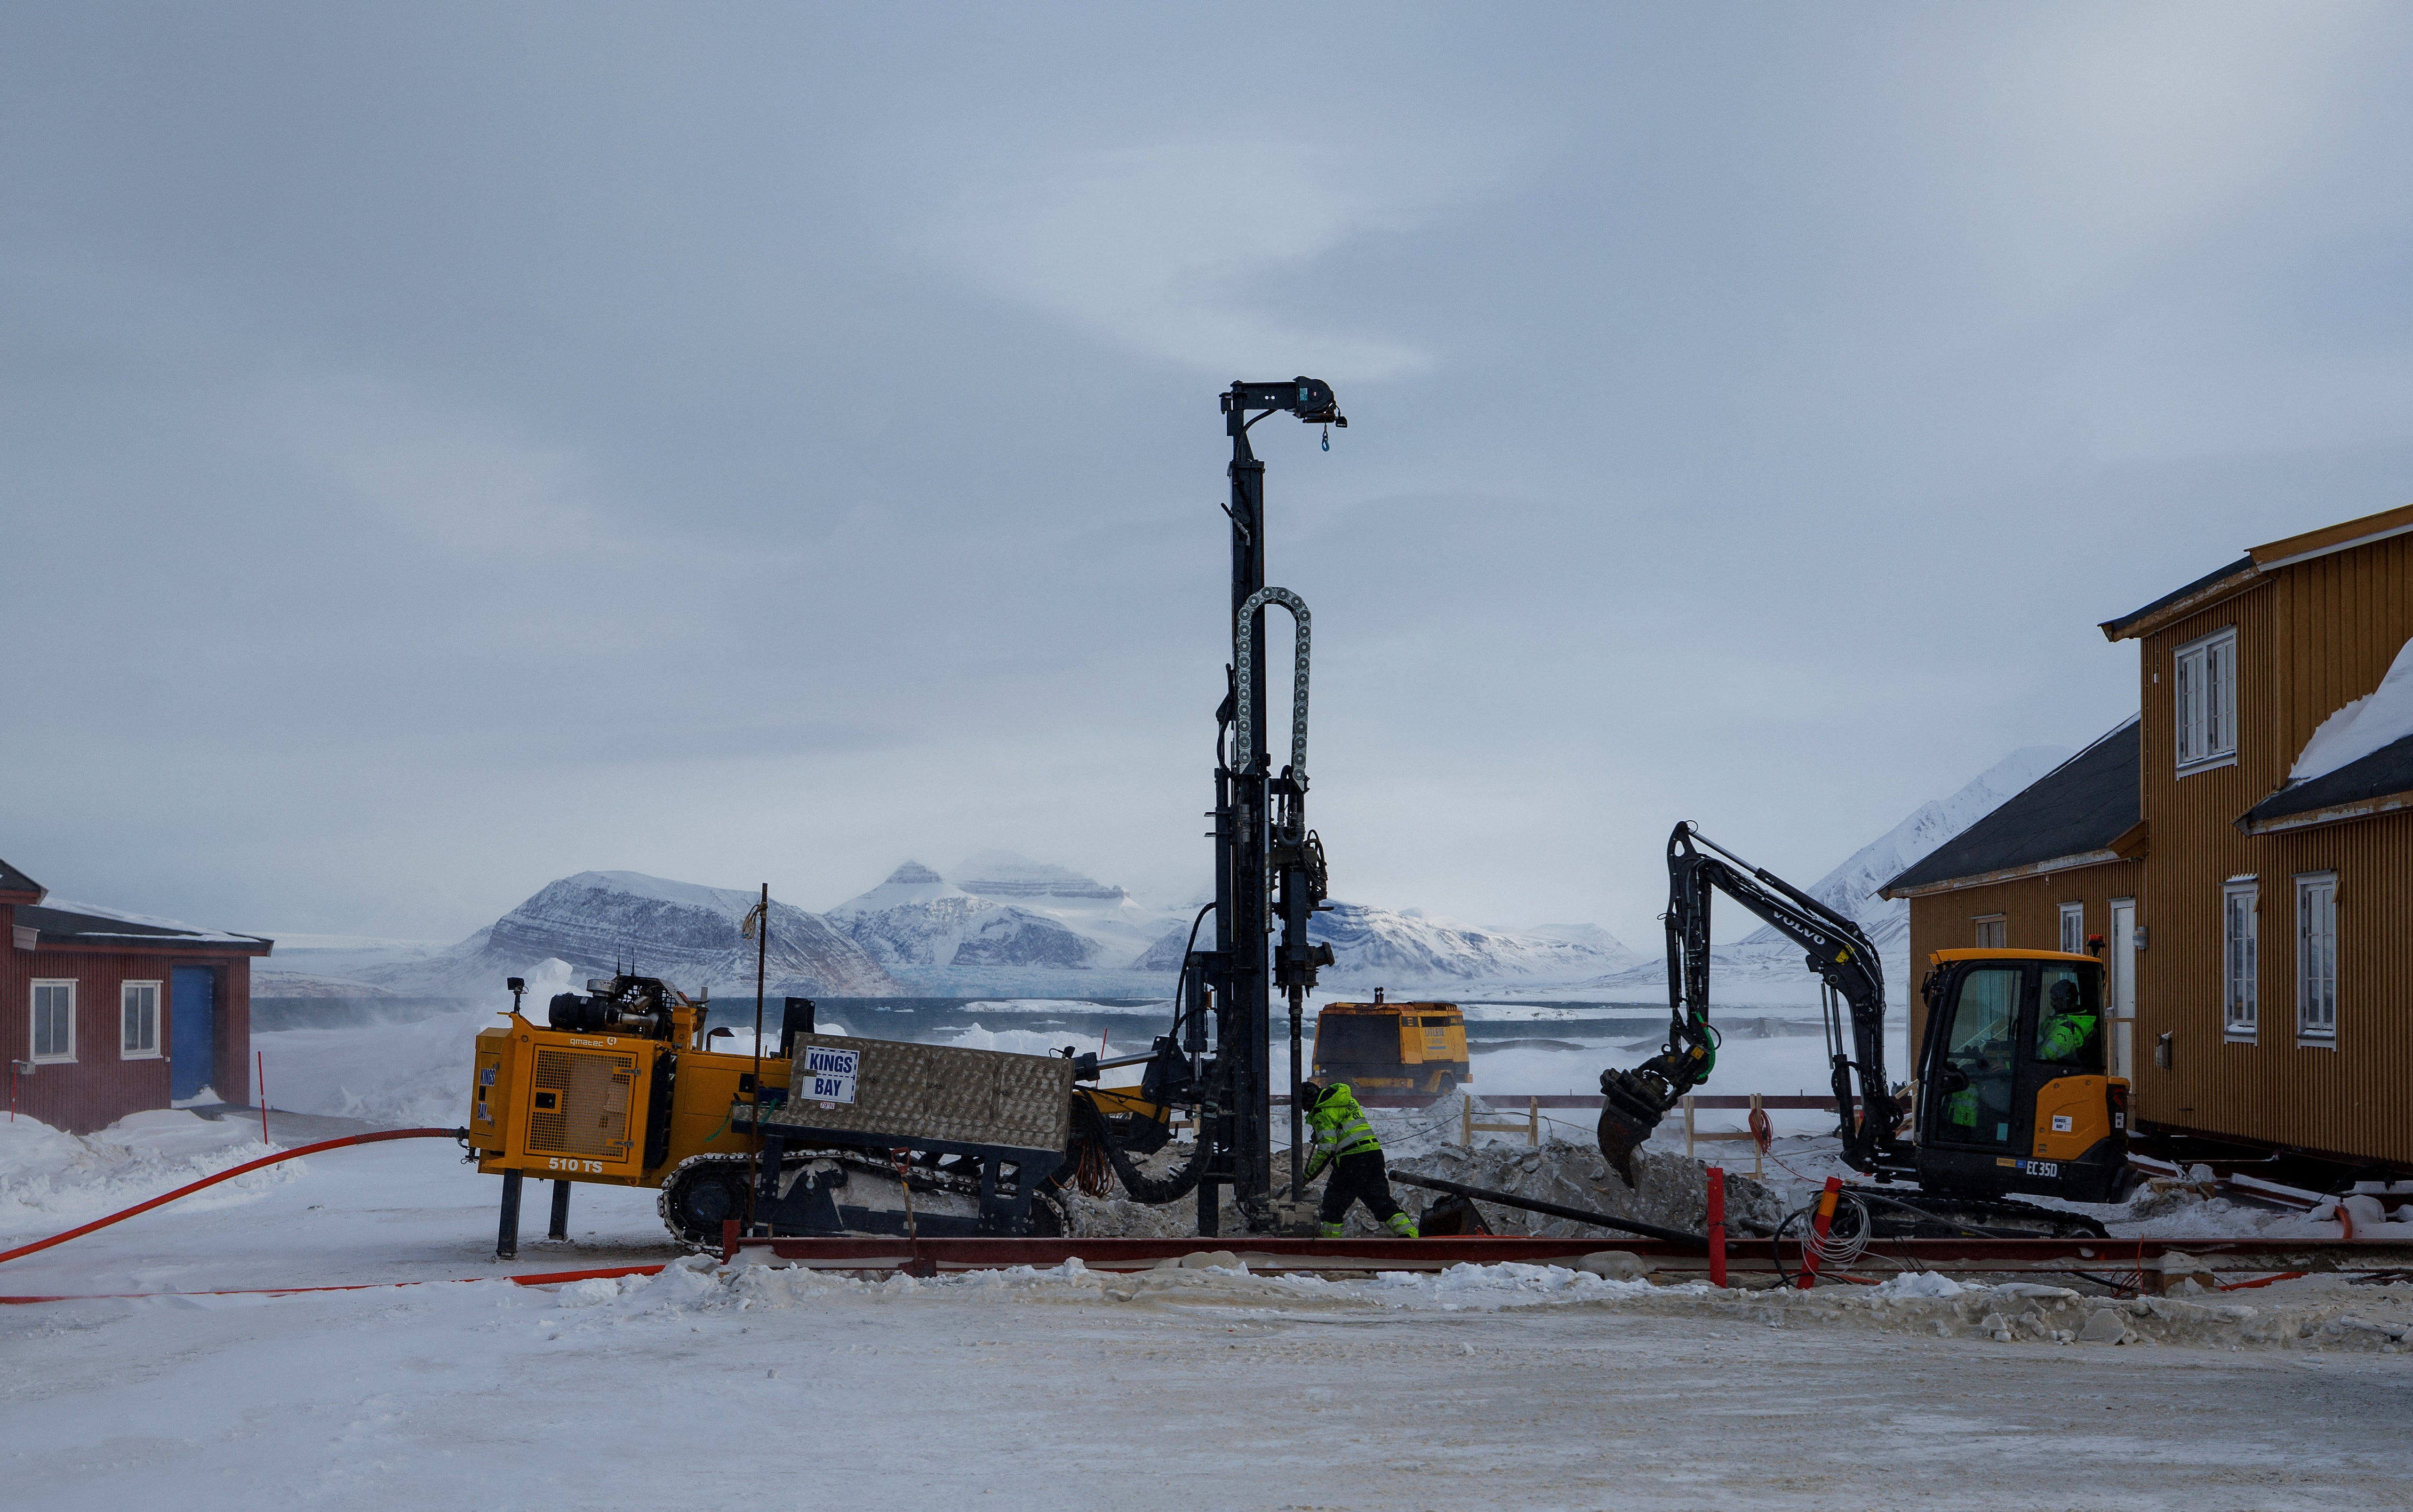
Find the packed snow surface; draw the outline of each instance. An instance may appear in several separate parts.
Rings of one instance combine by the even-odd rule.
[[[0,1308],[0,1448],[12,1512],[121,1505],[421,1512],[429,1507],[685,1507],[723,1485],[786,1505],[1127,1507],[1138,1462],[1149,1483],[1204,1488],[1203,1505],[1259,1507],[2154,1507],[2243,1509],[2405,1505],[2413,1459],[2403,1434],[2413,1289],[2296,1281],[2251,1293],[2122,1303],[2051,1285],[1985,1286],[1910,1272],[1877,1287],[1748,1293],[1521,1264],[1332,1281],[1258,1274],[1211,1256],[1128,1275],[1067,1265],[916,1279],[848,1277],[678,1257],[661,1237],[649,1193],[579,1187],[567,1245],[540,1241],[542,1202],[533,1203],[520,1271],[669,1262],[660,1273],[533,1288],[452,1278],[492,1276],[495,1182],[464,1169],[446,1142],[333,1151],[235,1207],[160,1210],[0,1270],[9,1293],[168,1292],[175,1296]],[[418,1281],[437,1284],[279,1297],[200,1295],[214,1288]]]

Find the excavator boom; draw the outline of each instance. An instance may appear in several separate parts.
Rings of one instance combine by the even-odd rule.
[[[1844,1160],[1856,1169],[1886,1176],[1911,1172],[1911,1151],[1898,1137],[1903,1117],[1887,1088],[1883,1040],[1885,1003],[1883,974],[1875,948],[1854,921],[1790,884],[1718,846],[1688,821],[1676,825],[1668,842],[1669,906],[1665,916],[1671,1027],[1663,1050],[1635,1068],[1602,1073],[1603,1109],[1597,1131],[1602,1152],[1630,1186],[1636,1182],[1631,1157],[1684,1093],[1708,1079],[1715,1064],[1718,1037],[1710,1021],[1710,926],[1712,894],[1721,890],[1805,952],[1807,967],[1846,1005],[1849,1050],[1836,1046],[1830,1060]]]

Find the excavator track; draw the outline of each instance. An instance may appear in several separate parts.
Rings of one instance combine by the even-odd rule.
[[[754,1159],[751,1154],[701,1154],[681,1163],[664,1181],[658,1194],[658,1211],[673,1237],[691,1251],[717,1251],[722,1243],[721,1221],[742,1216]],[[900,1181],[896,1164],[859,1151],[828,1149],[792,1152],[782,1161],[782,1176],[818,1163],[844,1169],[850,1190],[860,1180],[881,1184],[891,1193],[910,1193],[918,1198],[925,1194],[979,1202],[979,1179],[924,1164],[910,1165],[910,1181]],[[1032,1194],[1032,1235],[1046,1238],[1065,1232],[1065,1211],[1054,1194],[1043,1188]]]

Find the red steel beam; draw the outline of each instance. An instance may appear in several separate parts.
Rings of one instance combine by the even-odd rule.
[[[1657,1241],[1604,1236],[1332,1239],[1233,1236],[1224,1238],[796,1238],[740,1239],[737,1248],[824,1268],[885,1269],[919,1265],[950,1270],[1023,1266],[1048,1269],[1074,1258],[1092,1269],[1146,1269],[1163,1259],[1226,1249],[1258,1270],[1361,1271],[1438,1269],[1459,1264],[1568,1264],[1587,1253],[1617,1249],[1651,1260],[1662,1269],[1693,1269],[1707,1265],[1703,1253]],[[1991,1268],[2114,1272],[2133,1269],[2169,1252],[2228,1260],[2227,1268],[2376,1270],[2413,1267],[2413,1243],[2392,1240],[2302,1240],[2182,1237],[2138,1239],[1951,1238],[1873,1240],[1866,1254],[1908,1268]],[[1765,1238],[1737,1238],[1727,1262],[1736,1270],[1770,1269],[1775,1265]],[[1780,1248],[1786,1270],[1799,1269],[1799,1245],[1788,1241]]]

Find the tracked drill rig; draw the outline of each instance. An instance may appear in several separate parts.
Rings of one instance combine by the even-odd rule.
[[[1719,1045],[1710,1011],[1710,903],[1722,891],[1804,952],[1807,969],[1821,981],[1830,1072],[1843,1163],[1883,1186],[1915,1181],[1918,1192],[1862,1193],[1881,1234],[2102,1234],[2095,1222],[2010,1199],[2015,1192],[2095,1203],[2124,1200],[2135,1179],[2126,1159],[2128,1083],[2103,1075],[2101,1037],[2055,1027],[2101,1021],[2100,963],[2084,955],[2005,949],[1937,951],[1922,989],[1929,1015],[1915,1097],[1906,1101],[1887,1079],[1885,981],[1877,949],[1854,920],[1713,842],[1688,822],[1677,824],[1668,840],[1669,904],[1665,917],[1671,1026],[1662,1050],[1636,1067],[1603,1071],[1599,1148],[1630,1186],[1636,1182],[1633,1154],[1689,1090],[1710,1079]]]
[[[1301,376],[1282,382],[1236,382],[1220,397],[1229,439],[1232,651],[1217,725],[1213,783],[1214,900],[1195,919],[1177,977],[1172,1029],[1139,1058],[1044,1057],[814,1034],[811,1001],[790,998],[774,1054],[718,1054],[704,1026],[710,1009],[659,980],[621,973],[552,999],[540,1025],[521,1015],[517,992],[506,1024],[479,1036],[470,1142],[481,1170],[505,1178],[497,1253],[513,1253],[524,1177],[554,1180],[553,1233],[564,1233],[570,1184],[590,1182],[656,1188],[665,1225],[688,1244],[714,1243],[727,1222],[772,1234],[1054,1232],[1064,1217],[1058,1195],[1072,1183],[1102,1195],[1116,1179],[1137,1200],[1162,1205],[1197,1193],[1200,1234],[1216,1234],[1224,1190],[1253,1232],[1295,1227],[1303,1220],[1300,1110],[1293,1104],[1287,1199],[1278,1196],[1272,1149],[1271,1012],[1277,991],[1286,1000],[1292,1043],[1287,1087],[1300,1080],[1305,998],[1333,953],[1308,935],[1327,891],[1323,842],[1305,819],[1311,615],[1301,596],[1266,582],[1264,469],[1249,440],[1253,425],[1277,413],[1328,429],[1348,426],[1328,383]],[[1289,759],[1278,767],[1268,745],[1266,610],[1284,608],[1295,621]],[[1178,1167],[1152,1174],[1140,1162],[1169,1144],[1175,1112],[1193,1113],[1198,1137]],[[1146,1064],[1139,1089],[1100,1087],[1103,1070]],[[1210,912],[1215,925],[1204,949],[1197,936]]]

